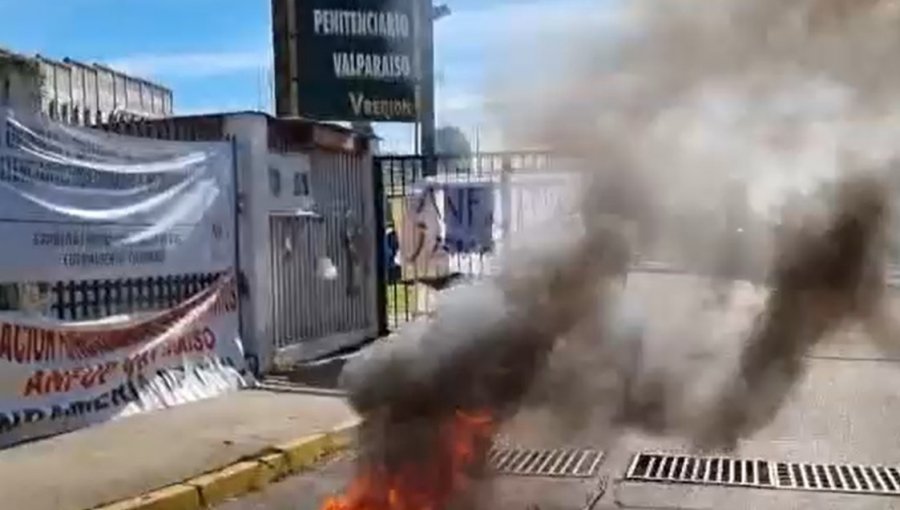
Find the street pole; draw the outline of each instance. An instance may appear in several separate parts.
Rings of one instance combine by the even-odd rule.
[[[420,119],[421,126],[420,135],[420,150],[424,160],[423,171],[423,176],[431,176],[436,175],[436,142],[434,56],[434,8],[430,0],[420,0],[423,4],[421,8],[421,25],[422,29],[421,60],[422,83],[421,90]]]

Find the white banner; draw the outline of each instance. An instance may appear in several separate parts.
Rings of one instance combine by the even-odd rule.
[[[0,322],[0,447],[71,430],[107,420],[211,397],[245,386],[252,377],[246,370],[238,329],[236,288],[232,277],[224,277],[213,286],[176,307],[149,317],[112,325],[70,326],[33,325],[23,321]]]
[[[399,251],[401,256],[403,276],[408,279],[443,276],[449,273],[449,256],[442,240],[442,216],[437,196],[438,188],[429,185],[413,191],[402,199],[402,209],[399,234]]]
[[[122,136],[85,128],[73,127],[0,109],[0,236],[5,246],[0,252],[0,281],[43,281],[137,277],[165,274],[208,273],[228,270],[234,264],[234,194],[232,148],[228,142],[176,142]]]
[[[544,228],[554,228],[554,222],[577,209],[578,176],[572,172],[557,172],[522,169],[503,182],[498,173],[490,179],[465,175],[458,179],[434,178],[413,184],[407,195],[391,204],[395,225],[399,225],[399,250],[402,262],[403,277],[409,279],[442,276],[455,271],[471,275],[486,274],[493,270],[491,258],[507,237],[542,235]],[[510,217],[504,223],[503,218],[504,211],[508,211]],[[505,225],[510,229],[507,233],[503,231]]]
[[[577,174],[563,172],[525,170],[511,174],[508,197],[510,201],[509,207],[510,217],[508,222],[511,230],[510,235],[522,234],[527,235],[535,235],[540,233],[540,229],[549,222],[556,220],[577,210],[579,183]]]

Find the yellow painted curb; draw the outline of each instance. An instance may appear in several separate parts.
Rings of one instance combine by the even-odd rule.
[[[258,482],[260,487],[278,480],[290,474],[287,457],[282,452],[278,452],[265,455],[259,458],[260,470],[258,474]]]
[[[356,435],[360,424],[360,420],[352,420],[337,427],[330,432],[333,450],[341,450],[349,448],[352,446],[356,439]]]
[[[195,487],[199,490],[201,501],[205,507],[211,507],[224,502],[231,498],[262,488],[256,484],[260,478],[259,474],[262,469],[262,464],[257,461],[246,461],[237,463],[215,472],[188,480],[185,484]]]
[[[141,496],[102,507],[101,510],[202,510],[199,491],[194,487],[178,484],[155,491]]]
[[[281,453],[286,458],[288,473],[296,473],[306,469],[317,462],[324,453],[329,443],[329,439],[327,435],[323,434],[319,434],[314,436],[275,446],[275,450]]]
[[[310,469],[330,455],[346,449],[352,446],[359,421],[355,420],[341,425],[328,432],[305,437],[291,442],[271,447],[255,458],[238,462],[208,474],[202,475],[181,483],[150,492],[138,497],[99,507],[93,510],[203,510],[228,500],[262,488],[271,483],[291,474]]]
[[[338,427],[326,433],[319,434],[276,446],[275,450],[283,454],[287,460],[287,468],[290,473],[297,473],[308,469],[316,464],[328,455],[348,448],[352,443],[354,434],[358,426],[358,421],[353,421]]]

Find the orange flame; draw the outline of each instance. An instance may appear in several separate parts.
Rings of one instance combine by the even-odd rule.
[[[471,479],[471,469],[479,465],[494,429],[494,421],[488,412],[469,413],[457,411],[454,415],[441,424],[432,449],[428,453],[422,452],[429,458],[419,461],[410,461],[389,469],[384,466],[363,465],[344,495],[327,499],[320,510],[442,510],[448,505],[454,496],[465,490]]]

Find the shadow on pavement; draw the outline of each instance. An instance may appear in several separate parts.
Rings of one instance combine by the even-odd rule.
[[[296,392],[312,394],[342,396],[343,392],[338,389],[338,380],[345,362],[345,358],[335,358],[330,360],[310,363],[299,363],[289,368],[276,371],[266,376],[260,383],[260,389],[275,391]]]

